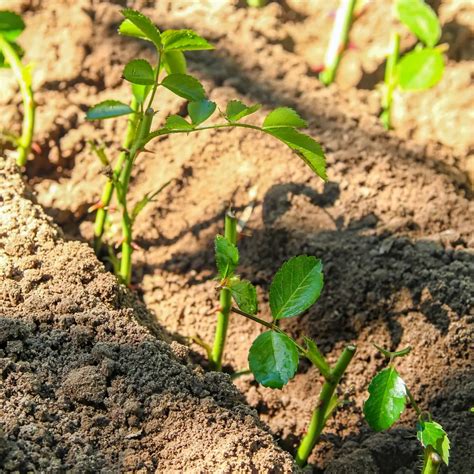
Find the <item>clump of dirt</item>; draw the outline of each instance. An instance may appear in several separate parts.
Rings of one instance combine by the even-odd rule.
[[[276,446],[254,411],[245,404],[227,376],[215,373],[206,373],[190,364],[186,348],[175,343],[170,346],[136,323],[135,318],[143,319],[148,313],[126,293],[96,259],[88,245],[64,241],[59,230],[33,200],[12,163],[2,158],[0,162],[0,328],[0,399],[2,410],[0,425],[0,471],[5,472],[59,471],[78,472],[126,471],[197,472],[293,472],[292,458]]]
[[[385,363],[369,343],[374,342],[395,349],[412,345],[412,355],[399,362],[399,370],[422,407],[430,410],[446,429],[452,441],[452,472],[471,472],[474,465],[469,436],[469,409],[473,403],[471,353],[474,256],[472,192],[466,172],[468,142],[461,140],[457,151],[442,145],[437,134],[457,130],[459,125],[440,124],[435,134],[414,120],[408,128],[386,134],[379,124],[372,94],[362,90],[323,89],[299,54],[298,21],[310,25],[315,11],[301,9],[320,2],[271,2],[262,10],[241,8],[242,2],[184,0],[97,2],[83,0],[31,5],[25,14],[32,47],[31,58],[38,57],[39,144],[44,151],[28,166],[40,202],[72,239],[90,240],[92,223],[86,209],[98,199],[104,180],[99,164],[86,145],[89,138],[101,139],[116,152],[126,120],[115,120],[96,125],[84,122],[85,107],[110,97],[127,100],[129,87],[121,81],[122,66],[133,57],[152,57],[149,47],[116,34],[120,6],[133,6],[152,16],[161,28],[193,27],[216,45],[216,51],[189,54],[190,71],[202,80],[213,99],[222,107],[231,97],[265,105],[255,119],[260,121],[273,105],[286,105],[296,108],[310,124],[309,133],[320,141],[327,154],[330,182],[323,183],[280,143],[245,130],[170,137],[150,144],[151,153],[141,155],[135,170],[130,198],[134,202],[169,179],[175,180],[137,219],[134,281],[148,308],[157,314],[154,321],[146,311],[140,318],[158,333],[156,321],[179,339],[196,334],[211,342],[217,308],[212,240],[222,227],[224,209],[231,201],[238,212],[251,202],[250,191],[256,187],[256,203],[240,245],[242,258],[241,273],[258,286],[262,318],[268,317],[267,291],[272,275],[284,260],[301,253],[313,254],[323,259],[326,285],[319,303],[301,318],[284,323],[295,338],[305,334],[314,338],[333,363],[346,343],[357,343],[358,351],[339,393],[347,402],[330,423],[312,459],[316,472],[347,473],[408,473],[416,469],[420,448],[414,436],[415,415],[408,411],[397,428],[383,434],[372,434],[362,419],[362,406],[370,379]],[[322,382],[304,360],[297,376],[282,392],[259,388],[250,376],[239,379],[236,384],[283,445],[292,452],[304,432]],[[228,371],[246,368],[249,345],[261,329],[235,317],[231,323],[225,362]],[[35,41],[37,28],[74,28],[68,40],[84,61],[63,71],[55,65],[67,59],[60,32]],[[157,127],[168,113],[185,114],[184,102],[164,93],[156,123]],[[85,379],[80,397],[99,399],[103,391],[90,390],[96,375],[87,368],[72,379]],[[100,300],[114,301],[114,311],[124,311],[116,292],[93,287],[86,294],[100,292]],[[54,306],[71,305],[63,288],[55,294]],[[450,61],[447,74],[465,84],[465,78]],[[10,117],[18,116],[12,94],[5,99]],[[389,2],[371,2],[380,17]],[[21,304],[22,290],[11,284],[17,299],[12,306]],[[60,274],[73,260],[57,261]],[[462,118],[463,100],[452,113]],[[444,81],[434,93],[445,94],[447,86]],[[170,445],[175,454],[185,447]],[[86,253],[85,246],[67,243]],[[33,288],[49,282],[32,281]]]

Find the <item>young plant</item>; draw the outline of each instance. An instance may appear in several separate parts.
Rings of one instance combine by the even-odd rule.
[[[240,127],[259,131],[272,136],[286,144],[318,175],[326,179],[324,154],[318,142],[297,130],[308,125],[294,110],[285,107],[277,108],[267,115],[261,127],[240,121],[260,109],[260,104],[248,106],[237,100],[230,100],[224,112],[218,112],[225,119],[223,123],[203,125],[217,110],[217,105],[207,98],[202,84],[194,77],[186,73],[186,62],[183,52],[188,51],[214,49],[206,40],[191,30],[168,30],[161,33],[150,19],[137,11],[127,9],[122,11],[124,18],[118,33],[150,42],[156,50],[156,60],[154,66],[144,59],[134,59],[124,67],[123,78],[131,84],[133,97],[129,105],[115,100],[108,100],[89,109],[86,119],[93,120],[128,116],[128,126],[122,146],[123,150],[118,157],[104,189],[100,202],[96,206],[95,237],[94,248],[99,254],[112,198],[115,191],[121,214],[122,236],[118,275],[124,283],[129,284],[131,280],[131,270],[133,227],[135,218],[151,199],[151,194],[146,195],[133,210],[129,209],[128,194],[133,165],[148,143],[156,137],[181,133],[187,134],[203,130]],[[188,101],[187,109],[190,120],[178,115],[169,116],[162,127],[152,131],[155,98],[161,87]],[[106,153],[102,151],[100,159],[104,164],[109,165]],[[168,75],[162,77],[164,70]]]
[[[235,273],[239,262],[239,253],[236,243],[236,229],[237,221],[234,215],[228,212],[225,219],[225,236],[218,235],[215,240],[215,250],[220,292],[220,306],[214,344],[211,354],[211,363],[216,370],[221,370],[227,329],[231,312],[251,320],[269,329],[257,337],[250,348],[248,359],[250,370],[258,382],[267,388],[280,389],[296,374],[300,356],[306,357],[325,379],[306,434],[302,440],[296,454],[296,461],[299,466],[305,465],[327,422],[340,403],[335,392],[340,381],[356,351],[355,345],[348,345],[332,368],[313,340],[304,336],[304,347],[278,326],[281,320],[300,315],[312,306],[318,299],[323,287],[323,274],[321,261],[312,256],[303,255],[295,257],[284,263],[274,277],[270,287],[269,299],[272,321],[261,320],[257,315],[258,307],[256,290],[250,281],[241,278]]]
[[[381,121],[386,129],[391,129],[391,116],[394,91],[398,88],[402,91],[420,91],[428,89],[437,84],[442,78],[445,66],[443,57],[444,45],[437,45],[441,36],[441,27],[438,19],[433,9],[422,0],[396,0],[395,5],[396,16],[417,38],[420,42],[416,45],[414,50],[400,57],[400,36],[397,31],[392,32],[389,53],[387,57],[383,89]]]
[[[17,164],[22,167],[26,165],[27,159],[31,149],[35,120],[35,104],[33,99],[32,82],[32,66],[28,65],[24,66],[20,59],[23,53],[22,49],[16,41],[19,36],[25,28],[25,24],[20,16],[10,11],[0,11],[0,68],[11,68],[15,78],[19,86],[23,104],[23,120],[21,136],[8,138],[17,148]]]
[[[418,415],[417,428],[417,437],[424,449],[422,474],[437,474],[443,462],[448,466],[450,443],[446,433],[440,424],[433,420],[429,412],[421,411],[405,383],[396,370],[394,362],[396,358],[407,356],[411,352],[411,347],[395,352],[390,352],[380,347],[375,346],[389,361],[389,366],[378,373],[372,380],[368,389],[370,395],[364,406],[364,415],[370,427],[376,431],[382,431],[388,429],[397,421],[404,410],[408,400]]]
[[[328,47],[326,51],[323,70],[319,76],[320,80],[326,85],[330,85],[335,79],[338,67],[347,46],[351,26],[353,19],[354,9],[358,0],[342,0],[337,11]]]

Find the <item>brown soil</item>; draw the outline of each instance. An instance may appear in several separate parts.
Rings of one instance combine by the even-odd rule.
[[[11,162],[1,159],[0,164],[0,193],[3,204],[0,210],[0,292],[2,304],[0,311],[0,359],[2,378],[0,397],[2,412],[0,427],[0,467],[3,472],[116,472],[121,471],[202,472],[265,471],[292,472],[291,456],[277,447],[258,419],[257,413],[247,406],[226,375],[204,371],[188,363],[188,349],[174,342],[170,346],[161,340],[159,328],[155,325],[155,337],[133,320],[150,321],[148,312],[120,287],[113,276],[106,271],[86,244],[64,241],[60,231],[33,200]]]
[[[412,345],[413,353],[397,365],[421,406],[430,410],[449,432],[452,445],[452,473],[472,472],[474,465],[469,407],[474,403],[471,366],[474,225],[469,175],[472,142],[467,114],[473,91],[465,87],[472,71],[472,44],[462,33],[466,20],[466,2],[438,2],[446,39],[453,43],[445,80],[429,93],[396,99],[396,132],[385,134],[378,122],[376,92],[364,90],[364,76],[374,81],[381,70],[381,49],[387,30],[387,2],[373,2],[354,30],[352,41],[360,47],[346,56],[337,85],[325,90],[312,75],[306,45],[324,40],[329,33],[327,12],[334,2],[273,2],[261,11],[245,9],[235,1],[132,1],[126,3],[150,14],[161,27],[193,27],[216,44],[216,51],[189,55],[191,71],[203,81],[213,100],[222,105],[231,97],[265,104],[259,118],[274,104],[294,106],[310,123],[310,133],[322,143],[328,158],[330,182],[323,184],[293,155],[273,140],[247,131],[208,132],[188,137],[178,136],[152,143],[152,153],[142,155],[133,180],[133,201],[167,180],[176,180],[142,214],[137,223],[134,281],[144,302],[164,328],[180,339],[197,334],[211,342],[217,305],[212,252],[212,237],[222,230],[223,211],[230,200],[239,211],[250,203],[249,190],[257,188],[256,204],[240,246],[242,258],[241,273],[259,286],[262,318],[269,315],[265,300],[271,276],[284,260],[299,253],[315,254],[324,261],[326,285],[320,302],[303,317],[284,325],[296,337],[306,334],[316,339],[332,362],[347,342],[356,343],[359,349],[340,393],[350,401],[331,422],[312,459],[314,470],[335,473],[409,473],[416,469],[420,450],[414,435],[414,415],[407,410],[398,427],[385,434],[373,434],[362,420],[361,411],[369,380],[384,363],[370,343],[375,342],[394,349]],[[92,223],[86,209],[97,200],[104,177],[85,140],[99,137],[117,151],[124,124],[120,119],[99,125],[84,122],[85,107],[108,97],[127,99],[127,88],[120,78],[123,64],[136,55],[147,57],[152,53],[141,44],[115,35],[121,2],[55,1],[45,3],[7,0],[19,11],[23,4],[28,27],[24,39],[30,59],[37,61],[38,143],[42,150],[28,166],[40,202],[71,239],[90,240]],[[321,381],[304,361],[296,378],[281,392],[258,387],[249,375],[235,383],[285,449],[292,451],[304,433]],[[225,361],[229,371],[246,368],[248,348],[260,329],[249,322],[233,318]],[[5,89],[3,126],[19,120],[14,85]],[[182,101],[164,95],[156,124],[168,114],[184,112]],[[174,439],[186,424],[174,416],[166,421]],[[181,462],[170,458],[182,451],[183,446],[168,444],[166,462]],[[192,344],[192,359],[201,361],[202,349]],[[121,450],[103,448],[106,460]],[[93,300],[108,298],[111,293],[101,291]],[[289,468],[281,453],[274,461]],[[143,371],[159,370],[150,362]],[[78,252],[78,243],[63,243]],[[54,305],[70,304],[61,302],[62,289]],[[237,455],[249,445],[243,440]],[[139,360],[133,349],[127,357]],[[119,297],[113,311],[123,306]],[[113,324],[104,317],[101,324]],[[113,279],[102,274],[112,286]]]

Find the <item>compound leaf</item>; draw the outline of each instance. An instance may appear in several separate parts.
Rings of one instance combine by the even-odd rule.
[[[264,130],[269,133],[284,143],[297,153],[312,170],[324,180],[327,180],[326,169],[326,162],[324,153],[320,145],[313,139],[307,135],[301,133],[291,127],[268,127]]]
[[[417,437],[423,447],[431,446],[441,457],[444,463],[447,465],[449,464],[449,456],[450,444],[448,436],[440,424],[434,421],[419,421],[417,424]]]
[[[398,17],[402,23],[404,23],[417,38],[428,46],[433,47],[437,44],[441,36],[441,28],[440,23],[433,9],[422,0],[397,0],[395,8]]]
[[[214,49],[215,48],[202,37],[192,30],[186,29],[181,29],[179,30],[168,30],[163,32],[161,36],[163,47],[165,52],[172,51],[181,51],[204,50]]]
[[[155,75],[152,66],[146,60],[142,59],[136,59],[131,61],[126,65],[124,69],[123,76],[126,80],[134,84],[145,85],[153,85],[155,82]]]
[[[440,81],[443,75],[444,69],[444,62],[442,53],[436,49],[425,48],[427,49],[416,50],[405,55],[400,61],[397,67],[399,78],[398,82],[401,89],[411,91],[424,90],[432,87]]]
[[[404,382],[399,375],[395,368],[389,367],[378,373],[372,380],[368,389],[370,395],[364,406],[364,415],[370,427],[376,431],[381,431],[390,427],[398,420],[406,405],[406,387]]]
[[[86,116],[87,120],[91,120],[111,118],[120,116],[127,115],[134,112],[132,108],[128,105],[119,101],[115,100],[106,100],[92,107],[87,111]]]
[[[201,83],[195,78],[187,74],[173,73],[164,78],[161,84],[168,89],[181,97],[191,101],[199,101],[205,99],[205,92]]]
[[[235,277],[230,280],[229,286],[232,296],[236,303],[239,308],[243,311],[249,314],[255,315],[258,310],[257,296],[256,289],[249,280],[241,280],[237,277]]]
[[[226,109],[226,117],[229,122],[236,122],[244,117],[254,113],[261,108],[261,104],[256,104],[252,106],[247,106],[238,100],[232,100],[228,102]]]
[[[196,126],[200,124],[209,118],[214,112],[216,108],[216,104],[214,102],[204,99],[204,100],[189,102],[188,105],[188,112],[194,125]]]
[[[169,130],[193,130],[193,126],[187,122],[184,118],[178,115],[171,115],[167,117],[165,124],[165,128]]]
[[[274,127],[289,127],[302,128],[307,127],[307,122],[300,117],[298,113],[294,110],[288,107],[280,107],[270,112],[265,119],[263,123],[263,128]]]
[[[312,256],[301,255],[301,256],[294,257],[283,264],[274,277],[270,287],[270,293],[269,297],[271,312],[274,320],[296,316],[300,314],[313,305],[320,295],[323,285],[323,281],[322,264],[320,260]]]
[[[20,35],[25,28],[25,24],[21,17],[15,13],[10,11],[0,11],[0,33],[7,41],[12,42]]]
[[[163,54],[163,61],[165,69],[168,74],[172,74],[177,73],[182,74],[186,74],[187,70],[187,66],[186,61],[184,54],[180,51],[168,51]]]
[[[259,383],[265,387],[281,389],[295,375],[298,365],[298,350],[294,343],[287,335],[274,331],[268,331],[259,335],[255,340],[250,348],[248,360],[250,369]]]
[[[239,262],[239,254],[237,246],[232,243],[223,236],[218,234],[215,239],[215,255],[218,272],[221,280],[233,275],[236,268]]]
[[[161,35],[158,29],[148,17],[137,11],[132,9],[125,9],[121,12],[126,19],[121,24],[119,28],[119,33],[123,35],[134,37],[150,41],[159,49],[162,44],[161,39]]]

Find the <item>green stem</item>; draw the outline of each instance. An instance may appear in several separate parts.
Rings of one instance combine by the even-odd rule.
[[[230,289],[226,288],[220,290],[220,309],[217,316],[217,323],[214,342],[211,357],[211,363],[215,371],[222,371],[222,362],[230,314],[232,306],[232,298]],[[237,240],[237,219],[231,210],[226,212],[225,218],[224,235],[227,240],[236,246]]]
[[[420,474],[438,474],[442,463],[441,457],[435,452],[431,446],[427,446],[424,451],[424,461],[422,470]]]
[[[387,57],[386,63],[383,94],[382,101],[382,107],[383,111],[380,118],[384,126],[388,131],[391,127],[391,117],[392,111],[393,93],[396,87],[396,67],[399,59],[400,47],[400,36],[397,32],[393,31],[391,36],[389,53]]]
[[[247,0],[247,4],[251,7],[260,8],[266,5],[267,4],[267,0]]]
[[[112,199],[115,187],[114,180],[119,179],[124,163],[127,157],[127,150],[131,147],[136,133],[139,116],[138,112],[129,115],[125,138],[122,144],[123,151],[120,153],[113,170],[113,177],[108,180],[104,187],[100,202],[100,206],[96,212],[94,230],[94,249],[96,254],[99,255],[102,245],[102,239],[105,228],[105,224],[109,210],[108,207]],[[138,104],[135,98],[133,98],[130,105],[133,110],[137,112]]]
[[[410,390],[406,386],[406,392],[410,402],[412,406],[416,412],[418,416],[421,416],[422,413],[421,410],[415,400]]]
[[[338,67],[347,44],[352,21],[354,8],[357,0],[342,0],[337,11],[335,20],[328,48],[326,53],[323,72],[320,75],[320,79],[325,85],[329,85],[334,81]]]
[[[120,278],[123,283],[129,285],[131,281],[132,265],[132,256],[133,250],[132,246],[133,236],[133,223],[128,211],[127,197],[131,174],[134,162],[141,149],[141,144],[143,140],[149,133],[154,114],[153,109],[149,108],[139,120],[138,130],[130,151],[127,155],[119,180],[122,197],[120,204],[122,211],[122,243],[121,247],[122,251],[120,265]]]
[[[296,454],[296,463],[301,467],[305,466],[308,458],[317,442],[325,425],[327,418],[327,411],[336,388],[354,355],[356,350],[355,346],[350,345],[346,347],[331,371],[331,379],[325,381],[320,393],[318,403],[313,413],[308,429],[307,433],[302,440]]]
[[[18,151],[17,162],[18,166],[25,166],[30,152],[34,130],[35,118],[35,106],[31,84],[31,79],[25,78],[25,70],[16,51],[8,41],[0,34],[0,50],[10,66],[19,85],[24,108],[23,115],[22,132],[18,142],[17,153]]]

